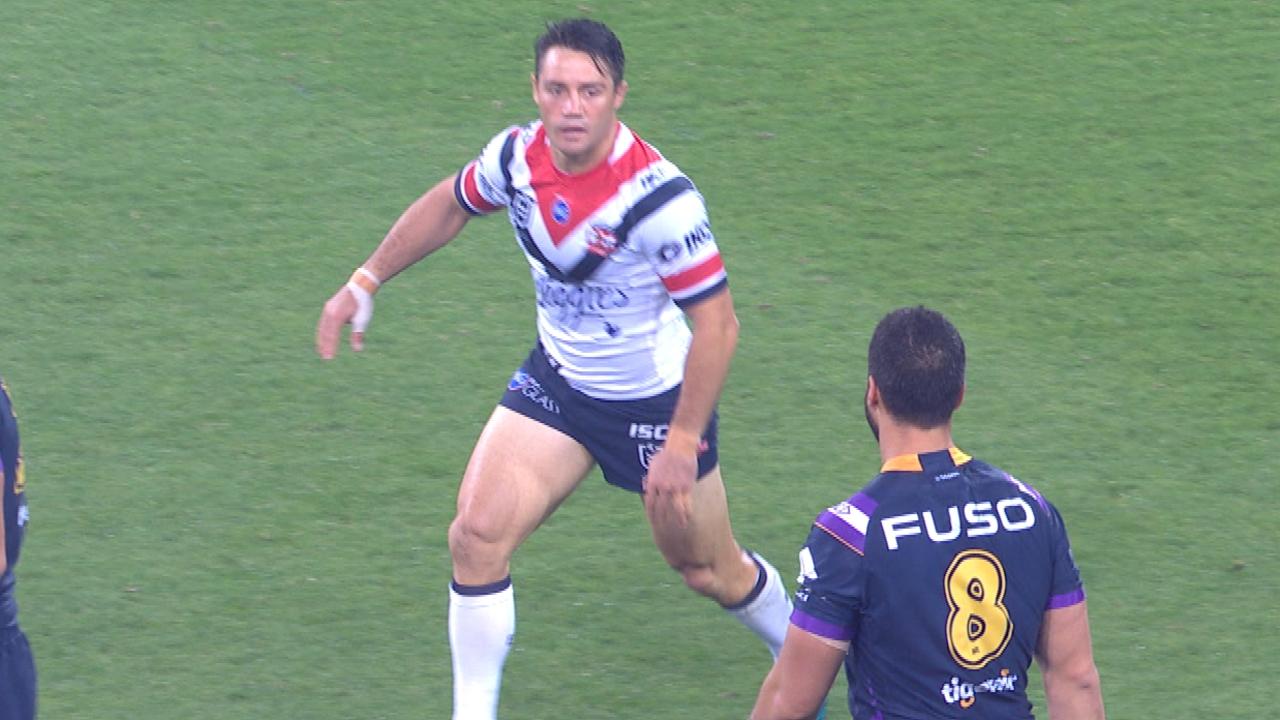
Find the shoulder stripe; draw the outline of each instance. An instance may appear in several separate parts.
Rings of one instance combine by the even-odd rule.
[[[790,623],[800,629],[823,638],[839,641],[851,641],[854,635],[854,629],[845,627],[816,618],[797,608],[792,611],[790,618]]]
[[[715,295],[727,288],[728,284],[727,277],[721,277],[719,281],[704,290],[699,291],[690,296],[681,298],[672,298],[675,304],[680,308],[685,309],[697,304],[702,301]]]
[[[815,521],[815,526],[824,531],[834,539],[849,549],[861,555],[865,555],[865,534],[860,534],[855,531],[851,533],[847,531],[842,534],[837,527],[829,527],[824,525],[819,521]]]
[[[1067,593],[1053,596],[1050,597],[1046,606],[1046,610],[1059,609],[1072,606],[1081,603],[1086,599],[1084,590],[1082,587]]]
[[[690,289],[718,273],[724,273],[724,266],[722,257],[717,253],[698,265],[671,276],[662,278],[662,282],[669,292],[674,294]]]
[[[1044,510],[1048,513],[1049,509],[1046,500],[1039,492],[1030,486],[1006,472],[1004,472],[1005,479],[1014,485],[1022,492],[1033,497]]]
[[[857,493],[846,501],[827,509],[815,521],[815,525],[822,529],[847,546],[861,554],[865,552],[866,535],[871,518],[879,504],[865,493]]]
[[[477,163],[473,161],[468,164],[457,174],[454,185],[455,198],[460,206],[470,215],[477,216],[494,212],[499,206],[492,204],[480,194],[476,181]]]

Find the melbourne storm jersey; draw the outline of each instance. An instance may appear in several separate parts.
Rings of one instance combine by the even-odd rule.
[[[1060,514],[1038,492],[1004,472],[953,449],[887,461],[878,477],[856,494],[819,515],[801,554],[801,574],[791,623],[811,633],[851,644],[845,664],[853,719],[1032,718],[1026,678],[1045,611],[1082,602],[1085,595]]]
[[[7,567],[0,575],[0,630],[17,623],[17,606],[13,595],[14,581],[13,569],[17,562],[26,527],[27,513],[24,490],[25,486],[17,426],[6,387],[0,378],[0,510],[3,514],[4,528],[4,551]]]
[[[455,191],[459,204],[473,215],[487,214],[504,207],[531,269],[536,294],[538,338],[563,377],[576,389],[596,398],[613,400],[651,397],[679,385],[691,335],[680,309],[722,290],[728,281],[701,196],[683,173],[621,123],[610,156],[594,168],[574,176],[557,170],[540,120],[525,126],[509,128],[493,138],[478,158],[465,166],[457,176]]]

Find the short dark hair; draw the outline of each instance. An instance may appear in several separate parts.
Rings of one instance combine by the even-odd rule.
[[[920,306],[895,309],[882,319],[873,333],[868,352],[868,373],[875,381],[886,409],[899,421],[924,429],[937,427],[948,422],[961,400],[965,379],[965,346],[958,330],[939,312]]]
[[[609,27],[600,22],[584,18],[573,18],[548,23],[545,31],[535,42],[535,76],[540,73],[541,63],[547,51],[553,47],[560,47],[585,53],[590,56],[602,73],[610,75],[616,87],[622,83],[624,71],[625,57],[621,42]]]

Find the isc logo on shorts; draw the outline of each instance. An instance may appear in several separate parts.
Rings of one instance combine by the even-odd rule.
[[[629,431],[629,436],[634,439],[653,440],[661,441],[666,439],[669,428],[669,424],[653,424],[631,423]]]

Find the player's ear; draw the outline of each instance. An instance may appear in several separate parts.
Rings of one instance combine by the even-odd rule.
[[[616,111],[621,107],[625,99],[629,86],[626,80],[622,80],[616,87],[613,105],[613,109]]]
[[[867,381],[867,387],[865,397],[865,403],[868,408],[875,407],[880,405],[880,393],[873,377],[868,376]]]
[[[963,403],[967,386],[968,385],[963,383],[956,400],[954,409],[958,409]]]
[[[538,80],[537,73],[535,72],[530,75],[532,97],[536,105],[538,99]]]

